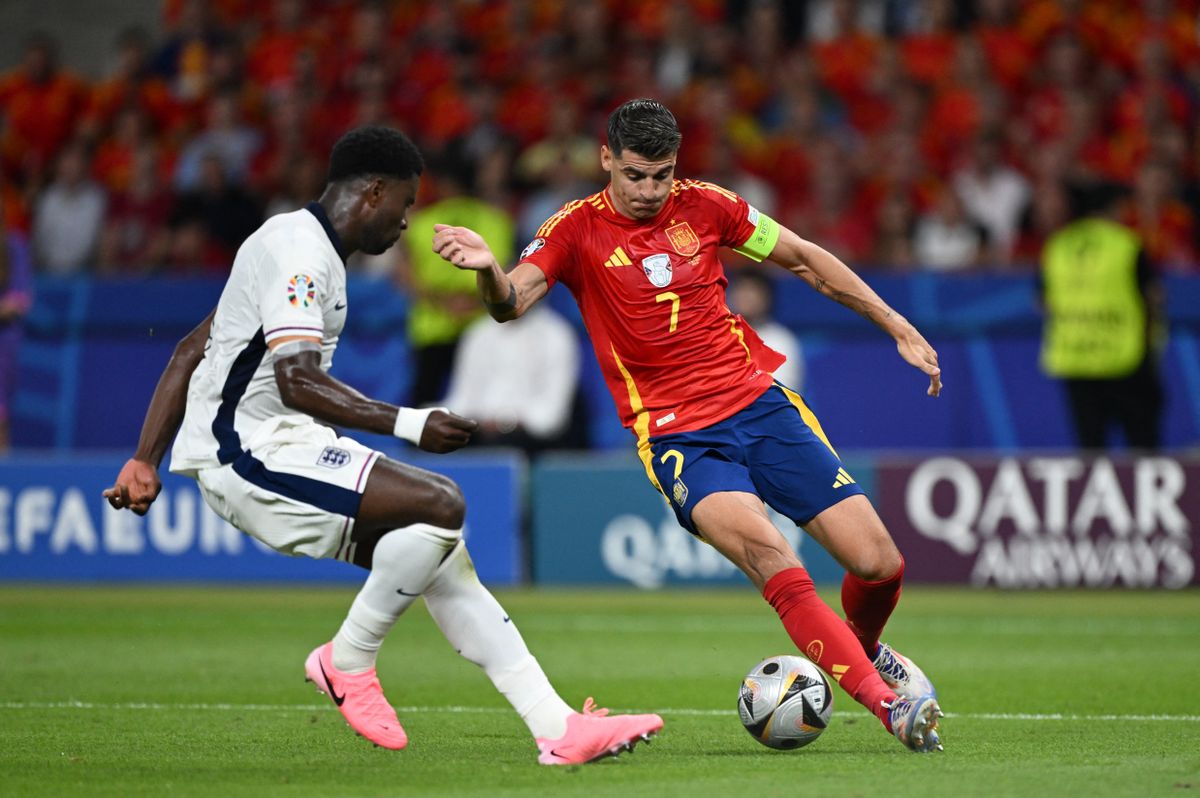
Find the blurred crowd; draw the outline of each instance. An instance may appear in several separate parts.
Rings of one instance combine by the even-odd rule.
[[[866,269],[1030,269],[1047,235],[1068,220],[1072,203],[1091,191],[1121,189],[1120,219],[1139,232],[1153,261],[1166,271],[1200,273],[1197,221],[1200,193],[1200,0],[974,0],[664,0],[465,0],[368,2],[357,0],[165,0],[160,34],[128,29],[115,41],[108,74],[80,76],[63,69],[54,37],[31,35],[18,66],[0,78],[0,194],[5,229],[29,236],[37,270],[57,274],[223,273],[239,243],[267,215],[300,207],[320,192],[328,149],[343,131],[363,123],[393,123],[413,136],[429,160],[422,205],[465,194],[507,215],[517,248],[560,204],[603,185],[597,152],[608,110],[631,96],[654,96],[676,111],[684,135],[679,174],[724,184],[796,231]],[[402,269],[399,252],[355,268]]]

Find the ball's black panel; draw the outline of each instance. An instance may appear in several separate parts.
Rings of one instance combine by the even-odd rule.
[[[774,674],[778,671],[780,666],[777,662],[768,662],[762,669],[762,673],[768,675]]]
[[[803,701],[802,715],[804,724],[813,728],[824,729],[827,725],[826,721],[821,717],[819,712],[807,701]]]
[[[744,726],[749,733],[756,738],[760,738],[769,723],[771,719],[772,715],[769,715],[756,723]]]
[[[751,715],[753,715],[754,692],[744,681],[740,689],[739,700],[746,708]]]

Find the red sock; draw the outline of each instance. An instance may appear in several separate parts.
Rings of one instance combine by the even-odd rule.
[[[881,707],[884,701],[891,703],[896,694],[888,688],[865,655],[860,644],[844,621],[817,595],[810,577],[804,568],[785,569],[771,577],[764,586],[763,595],[779,615],[787,633],[806,656],[834,679],[847,693],[874,713],[887,727],[887,711]]]
[[[860,642],[868,657],[874,656],[882,631],[897,603],[901,593],[904,570],[904,561],[902,557],[900,567],[891,577],[877,581],[865,581],[847,571],[843,581],[841,593],[842,606],[846,616],[846,622]]]

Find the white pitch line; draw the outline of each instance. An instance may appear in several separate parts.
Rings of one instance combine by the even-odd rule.
[[[74,701],[53,702],[0,702],[0,708],[13,710],[34,709],[147,710],[261,712],[317,711],[329,709],[329,704],[286,704],[174,703],[130,702],[124,703],[109,703]],[[1053,713],[946,713],[946,717],[952,719],[1034,721],[1112,721],[1200,723],[1200,715],[1142,714],[1110,714],[1096,715]],[[442,707],[420,706],[396,706],[396,711],[401,714],[411,713],[508,714],[512,710],[497,707],[446,706]],[[735,714],[733,709],[662,708],[653,711],[662,715],[699,716],[721,716]],[[851,714],[869,716],[867,712],[855,711]],[[616,711],[646,711],[624,709]]]

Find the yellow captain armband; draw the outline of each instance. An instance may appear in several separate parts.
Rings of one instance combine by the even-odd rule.
[[[759,262],[770,256],[780,236],[780,225],[774,220],[751,206],[748,218],[750,222],[756,225],[754,232],[744,243],[733,249],[738,253]]]

